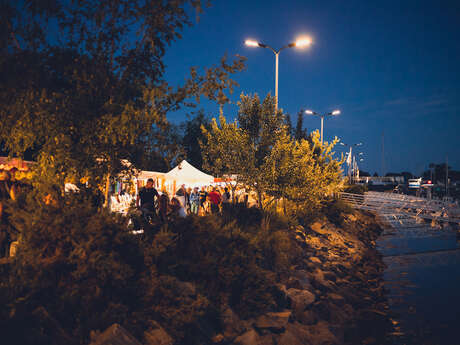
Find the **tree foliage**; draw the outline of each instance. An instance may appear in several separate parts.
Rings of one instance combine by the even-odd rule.
[[[215,174],[221,176],[225,174],[236,174],[237,182],[249,187],[258,193],[259,208],[267,207],[272,202],[281,199],[291,201],[294,209],[307,208],[313,209],[318,208],[325,197],[339,190],[342,185],[341,171],[340,166],[341,160],[335,159],[333,149],[338,140],[336,139],[331,143],[320,143],[318,132],[313,132],[310,140],[303,139],[297,140],[287,133],[284,116],[280,111],[275,113],[274,108],[273,98],[268,95],[262,103],[256,94],[254,97],[242,95],[239,105],[238,120],[232,123],[227,123],[225,117],[221,114],[218,122],[214,118],[209,130],[202,128],[207,140],[202,146],[205,164]]]
[[[173,88],[163,79],[164,65],[163,57],[168,46],[180,37],[182,28],[191,24],[189,17],[190,10],[202,11],[202,2],[197,0],[162,1],[144,0],[129,1],[115,0],[94,2],[85,0],[71,1],[57,0],[45,2],[26,0],[22,3],[2,2],[2,19],[1,35],[6,38],[0,48],[0,116],[2,121],[0,140],[11,155],[22,155],[31,148],[36,153],[38,177],[60,181],[69,178],[92,177],[89,183],[99,183],[103,174],[113,174],[121,170],[120,159],[128,159],[135,163],[147,143],[152,144],[147,148],[152,156],[159,155],[170,146],[162,132],[168,128],[166,113],[193,104],[202,96],[222,104],[228,101],[227,90],[231,92],[236,84],[229,76],[243,68],[243,60],[240,56],[230,62],[225,56],[218,65],[205,69],[202,74],[195,68],[191,69],[190,77],[183,86]],[[178,157],[173,146],[166,160]]]
[[[295,131],[293,135],[294,135],[295,139],[299,141],[303,139],[307,139],[308,137],[307,129],[303,129],[304,112],[305,111],[301,110],[297,113],[297,119]]]
[[[200,110],[192,117],[185,121],[181,124],[181,128],[183,135],[181,142],[183,148],[185,152],[187,159],[191,164],[199,169],[203,169],[203,161],[201,149],[199,143],[205,140],[201,127],[204,126],[204,128],[209,129],[210,125],[210,120],[207,118],[202,110]]]

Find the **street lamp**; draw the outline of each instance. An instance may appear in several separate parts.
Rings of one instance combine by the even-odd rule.
[[[317,115],[321,117],[321,144],[323,144],[323,126],[324,118],[327,116],[335,116],[340,114],[341,113],[340,110],[335,110],[331,112],[322,114],[320,114],[311,110],[306,110],[305,113],[311,115]]]
[[[278,81],[279,59],[279,54],[283,49],[290,48],[304,48],[312,44],[311,38],[307,37],[302,37],[293,42],[284,46],[278,50],[276,50],[270,46],[266,44],[261,43],[254,40],[249,39],[245,41],[245,45],[251,47],[256,47],[267,48],[271,50],[275,55],[275,109],[278,110]]]

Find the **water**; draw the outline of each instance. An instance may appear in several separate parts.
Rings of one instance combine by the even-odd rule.
[[[460,241],[455,231],[449,227],[441,228],[433,228],[428,225],[421,225],[416,227],[405,227],[387,229],[378,241],[378,247],[383,256],[387,267],[384,274],[385,285],[388,291],[387,295],[396,331],[390,336],[394,345],[438,345],[442,344],[451,345],[460,344]]]

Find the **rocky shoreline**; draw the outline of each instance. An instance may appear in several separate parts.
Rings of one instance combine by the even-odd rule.
[[[384,297],[383,278],[384,263],[375,246],[375,242],[382,230],[373,214],[354,211],[352,213],[342,214],[335,225],[325,217],[307,226],[298,226],[294,229],[295,237],[291,238],[300,246],[305,254],[303,259],[291,269],[291,275],[282,279],[277,287],[281,293],[279,305],[284,306],[280,311],[267,313],[251,319],[241,320],[235,312],[228,307],[220,313],[222,332],[213,337],[212,343],[219,344],[260,345],[300,345],[311,344],[315,345],[352,344],[383,344],[384,335],[392,328],[387,314],[388,306]],[[173,345],[174,341],[160,325],[144,335],[144,343],[149,344]],[[93,334],[91,345],[112,344],[106,341],[118,334],[117,338],[126,331],[115,325],[100,334]],[[132,343],[128,341],[122,344],[139,344],[132,338]],[[123,335],[127,340],[130,335]]]
[[[269,313],[252,321],[253,328],[236,338],[234,343],[243,345],[264,344],[294,345],[299,344],[372,344],[379,343],[390,325],[386,313],[388,307],[384,296],[383,277],[384,264],[375,247],[375,241],[382,231],[373,215],[367,213],[356,212],[345,215],[339,227],[324,218],[306,227],[299,226],[296,230],[296,239],[305,251],[305,259],[293,268],[295,273],[279,286],[285,293],[290,307],[281,313]]]

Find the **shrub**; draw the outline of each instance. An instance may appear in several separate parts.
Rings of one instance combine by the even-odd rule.
[[[353,213],[353,208],[348,204],[344,201],[340,199],[333,199],[324,205],[323,209],[322,209],[321,213],[327,217],[329,221],[336,225],[341,225],[344,219],[343,215]]]
[[[56,344],[63,343],[88,344],[90,330],[102,330],[115,322],[123,325],[139,339],[154,321],[162,325],[178,344],[196,344],[209,343],[212,336],[220,331],[218,312],[229,306],[244,319],[282,308],[284,300],[274,281],[286,272],[300,254],[290,229],[290,221],[282,216],[264,213],[258,209],[246,209],[236,205],[223,215],[180,218],[167,224],[149,236],[134,235],[128,230],[127,219],[97,209],[84,195],[72,194],[61,198],[57,193],[47,205],[37,192],[31,192],[28,196],[8,205],[9,220],[20,235],[20,246],[16,257],[7,265],[1,266],[0,285],[0,302],[5,307],[0,311],[2,336],[12,344]]]
[[[367,185],[358,184],[355,184],[351,185],[346,185],[343,191],[348,193],[359,194],[363,194],[368,191],[368,189]]]
[[[19,329],[29,328],[31,334],[35,334],[35,342],[45,339],[41,329],[34,328],[35,320],[31,320],[29,325],[22,324],[21,319],[28,319],[39,308],[43,308],[73,337],[84,343],[90,330],[104,328],[115,322],[124,323],[129,319],[129,311],[139,302],[136,283],[143,266],[143,262],[137,239],[125,231],[126,223],[124,219],[102,212],[98,212],[87,200],[74,197],[66,197],[51,205],[44,204],[37,194],[32,193],[24,203],[13,208],[10,219],[20,234],[20,245],[17,255],[12,262],[8,281],[3,281],[9,292],[9,311],[11,322],[17,321]],[[22,333],[13,327],[10,334],[20,343],[28,343],[27,339],[20,341]]]

